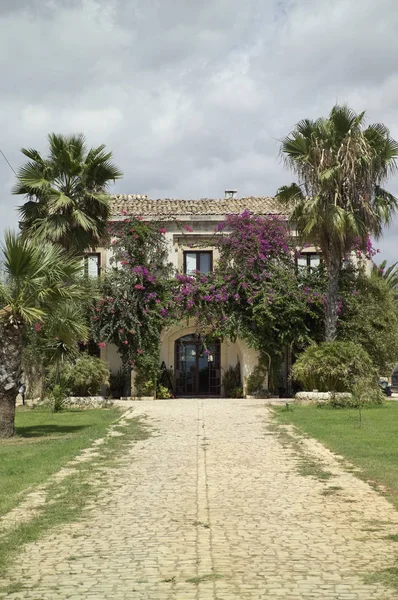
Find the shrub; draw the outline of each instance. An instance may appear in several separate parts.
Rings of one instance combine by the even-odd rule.
[[[163,386],[164,385],[159,385],[157,389],[157,398],[160,399],[167,399],[171,398],[171,394],[167,387]]]
[[[246,378],[246,390],[249,395],[252,395],[259,391],[263,389],[264,380],[267,373],[267,369],[261,365],[257,365],[253,370],[251,374]]]
[[[64,407],[66,396],[65,390],[62,385],[56,384],[53,388],[49,395],[50,405],[53,412],[57,412],[61,411]]]
[[[304,390],[309,391],[316,389],[321,392],[331,391],[338,392],[353,392],[355,387],[360,383],[365,386],[374,387],[377,377],[377,373],[367,352],[360,345],[350,342],[332,341],[334,342],[326,342],[308,347],[300,356],[292,368],[292,378],[298,382]]]
[[[109,371],[105,363],[97,357],[87,356],[81,356],[74,365],[69,365],[62,371],[62,379],[65,385],[68,389],[71,395],[80,396],[90,396],[99,394],[100,386],[109,384]]]
[[[240,386],[233,388],[230,392],[229,397],[232,398],[243,398],[243,387],[241,386]]]
[[[241,382],[241,378],[240,363],[236,363],[235,367],[230,366],[226,371],[223,376],[222,381],[224,388],[224,392],[226,397],[243,397],[243,392]],[[236,396],[237,390],[241,390],[241,396]]]

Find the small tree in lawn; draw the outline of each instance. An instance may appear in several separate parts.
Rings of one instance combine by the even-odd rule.
[[[165,323],[167,312],[168,280],[171,274],[171,265],[167,263],[168,251],[164,235],[166,231],[157,223],[144,221],[139,217],[132,217],[111,225],[111,233],[115,238],[113,243],[114,259],[114,266],[106,275],[102,283],[101,298],[93,306],[91,318],[94,337],[100,347],[104,347],[108,342],[117,346],[126,374],[133,368],[139,373],[144,373],[148,380],[155,380],[159,369],[159,352],[160,332]]]

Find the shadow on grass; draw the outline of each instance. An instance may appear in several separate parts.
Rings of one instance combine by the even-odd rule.
[[[57,434],[61,435],[76,432],[87,428],[91,425],[66,425],[48,424],[39,425],[25,426],[16,427],[16,436],[26,438],[39,437],[43,437],[52,435]]]

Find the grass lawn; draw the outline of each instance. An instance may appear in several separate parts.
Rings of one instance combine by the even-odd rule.
[[[56,472],[83,449],[91,445],[92,441],[102,436],[111,422],[118,418],[121,413],[116,409],[96,409],[81,411],[68,411],[57,413],[50,412],[48,408],[39,407],[33,408],[19,407],[16,414],[16,435],[13,439],[0,441],[0,516],[16,506],[23,496],[31,487],[46,481],[50,475]]]
[[[295,406],[290,409],[274,407],[274,411],[279,422],[293,424],[310,436],[319,440],[332,451],[347,458],[351,463],[360,468],[362,472],[361,476],[366,480],[380,484],[387,488],[387,497],[398,509],[398,402],[386,402],[383,406],[362,410],[362,428],[359,421],[359,411],[355,409],[335,409],[321,408],[314,406]]]
[[[75,521],[86,515],[82,510],[95,500],[99,489],[108,482],[107,468],[117,468],[131,443],[145,439],[150,435],[150,429],[143,419],[133,418],[117,424],[118,436],[104,436],[109,425],[122,414],[118,409],[92,409],[84,411],[67,411],[54,414],[43,408],[25,409],[17,411],[17,436],[13,439],[0,442],[0,505],[2,514],[16,505],[33,486],[44,482],[84,448],[91,446],[93,440],[104,437],[104,443],[96,448],[96,452],[88,462],[78,463],[62,481],[47,481],[45,503],[32,514],[30,519],[19,523],[0,536],[0,595],[24,590],[24,583],[14,579],[8,568],[13,560],[20,555],[25,544],[35,542],[48,531],[65,523]]]

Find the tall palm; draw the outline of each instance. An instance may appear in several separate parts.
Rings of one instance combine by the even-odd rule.
[[[69,251],[81,253],[100,244],[106,235],[107,224],[110,213],[108,187],[109,183],[121,177],[122,173],[111,161],[112,153],[106,151],[104,145],[87,150],[84,135],[67,136],[52,134],[48,136],[49,142],[49,155],[44,159],[37,150],[23,148],[22,152],[29,160],[17,173],[18,181],[12,193],[25,196],[27,200],[19,209],[21,217],[21,229],[24,237],[48,241],[58,244]]]
[[[384,279],[387,283],[389,287],[393,292],[394,296],[397,297],[398,295],[398,262],[396,262],[387,267],[387,261],[385,260],[378,265],[373,262],[371,276],[376,278],[380,278]]]
[[[327,118],[300,121],[289,135],[282,140],[281,152],[286,164],[297,175],[299,183],[278,189],[277,196],[290,211],[291,222],[295,224],[298,233],[321,248],[328,276],[327,303],[325,318],[325,339],[329,341],[335,339],[338,314],[338,287],[339,275],[343,259],[359,241],[361,249],[365,252],[369,234],[379,238],[384,225],[389,224],[398,205],[397,199],[381,187],[397,166],[398,144],[390,135],[388,130],[382,123],[364,127],[364,113],[357,114],[347,106],[335,106]]]
[[[0,311],[0,437],[11,437],[14,432],[15,403],[21,372],[21,362],[24,334],[28,326],[38,322],[37,329],[60,304],[64,304],[71,300],[85,300],[86,290],[77,280],[81,271],[80,261],[67,256],[64,250],[59,247],[46,243],[38,245],[29,240],[25,240],[13,233],[7,232],[1,250]]]

